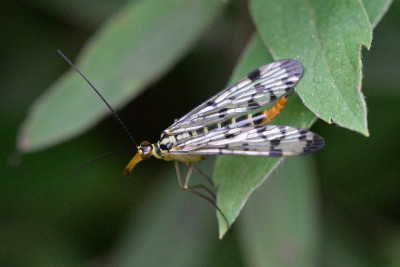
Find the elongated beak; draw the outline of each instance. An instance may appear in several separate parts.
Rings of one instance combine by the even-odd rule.
[[[140,153],[138,152],[128,164],[125,169],[124,173],[126,177],[128,177],[130,176],[132,171],[136,164],[143,160]]]

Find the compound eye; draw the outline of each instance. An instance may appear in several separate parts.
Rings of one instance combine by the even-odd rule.
[[[142,159],[146,159],[150,157],[152,155],[152,151],[153,147],[152,146],[149,142],[145,141],[144,141],[140,143],[140,150],[142,153],[141,152],[141,157]]]

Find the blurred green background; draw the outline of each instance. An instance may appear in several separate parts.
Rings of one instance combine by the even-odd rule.
[[[0,266],[100,265],[171,266],[255,266],[283,264],[344,266],[358,264],[400,266],[400,118],[398,105],[400,101],[400,3],[396,0],[387,14],[376,28],[371,50],[363,52],[364,77],[363,90],[367,100],[370,138],[320,121],[311,129],[325,138],[326,146],[319,154],[310,157],[286,160],[261,188],[250,198],[238,220],[222,241],[218,240],[215,212],[208,203],[178,189],[173,164],[155,160],[144,161],[134,171],[134,176],[128,180],[122,175],[123,169],[132,155],[128,154],[106,158],[76,174],[70,175],[73,170],[90,159],[109,152],[133,148],[128,139],[114,118],[109,117],[84,135],[47,150],[22,156],[14,152],[19,127],[34,100],[69,67],[56,53],[56,48],[73,58],[99,25],[116,11],[125,1],[6,1],[0,2],[0,126],[1,130],[0,225]],[[137,140],[155,141],[165,127],[215,92],[223,88],[254,29],[248,15],[245,1],[232,1],[191,50],[165,77],[155,83],[119,113]],[[284,199],[279,192],[302,192],[299,198],[307,198],[308,217],[299,213],[300,223],[287,214],[296,214],[296,199]],[[213,159],[199,164],[199,168],[207,170],[213,163]]]

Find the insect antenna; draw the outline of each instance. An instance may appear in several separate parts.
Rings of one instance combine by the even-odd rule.
[[[131,149],[127,150],[124,150],[111,152],[97,157],[93,158],[88,161],[77,167],[73,170],[68,173],[67,176],[72,177],[73,177],[89,167],[90,167],[96,164],[101,161],[115,156],[133,152],[135,152]]]
[[[120,118],[117,113],[110,105],[95,87],[77,68],[61,51],[57,49],[57,53],[78,73],[89,85],[96,93],[106,105],[112,113],[129,137],[136,148],[137,146],[137,145],[132,135],[126,126]]]

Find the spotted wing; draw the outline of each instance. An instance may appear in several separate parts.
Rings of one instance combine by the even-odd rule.
[[[321,150],[324,145],[324,139],[318,135],[310,131],[289,126],[262,125],[250,126],[241,128],[225,129],[216,130],[208,133],[177,142],[169,151],[170,154],[195,155],[238,155],[261,156],[295,156],[313,153]]]
[[[181,118],[164,131],[165,134],[174,135],[193,130],[230,118],[242,113],[257,109],[274,101],[285,95],[294,87],[301,77],[303,72],[303,68],[301,64],[294,60],[280,60],[261,67],[251,72],[245,77],[233,84],[203,103]]]

